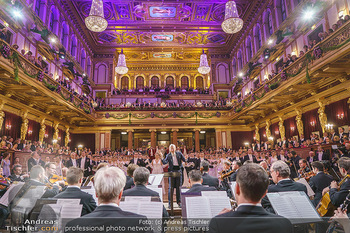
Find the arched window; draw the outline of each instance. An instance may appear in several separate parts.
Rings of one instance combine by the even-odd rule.
[[[69,35],[69,29],[68,25],[64,22],[63,24],[61,36],[61,42],[63,46],[67,49],[68,49]]]
[[[273,33],[273,26],[272,15],[270,9],[269,9],[265,11],[264,18],[264,26],[265,34],[266,38],[270,37]]]
[[[199,89],[204,89],[204,85],[203,78],[204,77],[198,76],[196,78],[196,88]]]
[[[183,76],[182,78],[181,76],[181,87],[182,89],[186,89],[189,88],[189,80],[187,76]]]
[[[77,56],[76,55],[77,49],[77,40],[75,36],[73,34],[72,38],[71,47],[71,52],[70,52],[73,57]]]
[[[39,16],[41,4],[40,5],[41,1],[42,0],[36,0],[35,3],[35,8],[34,9],[35,13]]]
[[[251,39],[249,36],[246,41],[246,49],[247,61],[249,61],[252,57],[252,46]]]
[[[153,76],[151,79],[151,87],[155,88],[159,87],[159,78],[157,76]]]
[[[237,74],[236,59],[234,58],[232,62],[232,75],[234,78]]]
[[[88,57],[87,62],[87,76],[90,77],[91,75],[91,61],[90,57]]]
[[[166,86],[172,89],[174,88],[174,78],[170,76],[169,75],[166,79]]]
[[[108,69],[106,64],[100,63],[102,64],[97,64],[95,68],[94,79],[96,84],[97,83],[107,83],[107,79]]]
[[[136,79],[136,89],[140,89],[144,88],[144,78],[140,76],[139,75]]]
[[[267,12],[269,12],[268,15],[268,27],[270,37],[274,32],[273,25],[273,20],[272,15],[270,11]]]
[[[124,90],[124,89],[127,90],[129,89],[129,78],[127,76],[123,76],[121,79],[121,89]]]
[[[281,4],[280,8],[281,12],[282,22],[287,18],[286,3],[285,0],[280,0],[280,4]]]
[[[240,50],[239,49],[237,57],[238,65],[238,71],[239,71],[243,68],[243,64],[242,51]]]
[[[261,25],[257,24],[254,31],[255,45],[256,51],[257,51],[261,48],[262,42],[261,33],[260,26]]]
[[[57,10],[54,6],[51,7],[50,16],[49,27],[50,31],[54,33],[54,34],[58,34],[59,17],[59,14]]]
[[[81,57],[80,64],[83,69],[84,70],[85,70],[86,56],[85,50],[83,48],[81,55]]]
[[[44,0],[36,0],[35,3],[34,12],[35,10],[35,12],[44,23],[45,23],[46,9],[46,1]]]

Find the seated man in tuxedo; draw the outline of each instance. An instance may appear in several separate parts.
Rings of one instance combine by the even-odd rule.
[[[304,191],[307,195],[307,189],[305,185],[300,183],[294,182],[294,181],[290,179],[290,171],[289,167],[285,162],[281,161],[277,161],[272,164],[270,171],[274,185],[269,185],[268,190],[269,193],[274,192],[298,191]],[[274,211],[269,200],[268,199],[266,195],[262,200],[262,206],[267,210],[273,213],[274,213]]]
[[[334,179],[333,177],[329,175],[324,173],[324,166],[322,162],[316,161],[310,164],[313,170],[313,172],[317,175],[310,179],[309,183],[311,187],[315,193],[314,200],[312,200],[314,206],[318,206],[317,205],[320,201],[322,197],[322,193],[323,189],[329,186]]]
[[[219,187],[219,182],[218,178],[211,176],[208,174],[209,168],[209,162],[205,160],[201,162],[202,173],[202,177],[203,181],[202,185],[209,185],[207,186],[215,187],[217,190]]]
[[[120,201],[123,193],[123,189],[126,182],[126,178],[123,171],[116,167],[104,167],[97,171],[94,177],[94,186],[98,200],[98,207],[91,213],[83,216],[68,223],[65,228],[65,233],[75,233],[78,226],[79,227],[83,227],[88,230],[83,232],[97,232],[92,229],[107,227],[113,227],[119,229],[126,229],[125,232],[152,232],[150,229],[150,225],[146,224],[147,218],[144,216],[125,211],[119,208]],[[118,230],[110,230],[116,232]],[[135,230],[137,226],[139,229]],[[124,230],[119,230],[120,232]]]
[[[200,193],[203,191],[214,191],[218,190],[214,187],[210,187],[204,186],[202,184],[203,181],[201,173],[199,170],[192,170],[189,174],[189,182],[191,186],[191,188],[185,193]]]
[[[234,160],[232,163],[232,169],[233,173],[230,176],[230,181],[236,181],[236,179],[237,173],[239,169],[242,165],[242,162],[239,160]]]
[[[24,182],[29,179],[29,175],[27,174],[23,174],[22,176],[22,166],[20,165],[15,165],[13,169],[13,174],[9,176],[9,177],[12,183],[13,182],[15,181],[20,182]]]
[[[279,232],[292,233],[292,225],[290,221],[283,217],[269,213],[261,207],[261,199],[266,195],[269,182],[268,174],[259,165],[251,163],[242,166],[237,173],[237,181],[235,189],[235,195],[238,206],[237,210],[233,211],[228,209],[224,209],[221,214],[215,217],[210,221],[209,228],[209,233],[237,233],[253,233],[257,232],[262,233]]]
[[[66,179],[67,179],[68,186],[66,190],[62,192],[55,196],[55,198],[62,199],[80,199],[80,204],[84,205],[83,206],[81,214],[81,216],[91,213],[96,207],[96,203],[94,199],[90,194],[83,192],[80,188],[82,183],[83,177],[83,173],[82,169],[74,167],[72,167],[68,170]]]
[[[126,185],[125,183],[124,191],[133,187],[134,185],[133,174],[136,168],[138,168],[138,165],[131,163],[133,164],[129,164],[127,168]]]
[[[123,196],[144,196],[159,197],[159,201],[160,199],[159,193],[147,188],[148,181],[150,174],[149,170],[147,168],[141,167],[137,167],[139,168],[136,168],[133,174],[133,178],[135,185],[136,186],[132,188],[124,191]],[[164,206],[163,207],[163,217],[167,217],[169,216]]]

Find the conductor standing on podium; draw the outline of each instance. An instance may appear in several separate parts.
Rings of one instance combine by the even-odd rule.
[[[180,189],[182,178],[182,171],[183,169],[182,162],[186,162],[186,160],[184,156],[180,151],[176,151],[176,146],[172,143],[169,147],[169,152],[162,161],[163,164],[169,164],[168,171],[171,172],[178,172],[180,173],[180,177],[170,178],[169,176],[169,184],[168,197],[169,207],[170,205],[170,201],[172,197],[171,196],[171,189],[172,185],[171,184],[173,178],[175,180],[173,187],[176,188],[176,200],[178,205],[181,206],[180,195]]]

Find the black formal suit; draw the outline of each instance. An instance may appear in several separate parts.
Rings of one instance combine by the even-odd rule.
[[[249,157],[248,153],[245,157],[244,155],[244,160],[243,158],[244,162],[250,160]],[[253,162],[256,163],[257,163],[257,160],[255,156],[253,154],[252,156]]]
[[[85,163],[82,165],[81,163],[83,158],[81,158],[77,159],[77,166],[79,166],[82,170],[83,168],[84,173],[84,177],[89,177],[87,176],[92,175],[92,166],[90,162],[90,159],[86,157],[85,158]]]
[[[284,161],[288,161],[289,160],[289,156],[284,155]],[[277,158],[278,160],[282,160],[281,157],[281,155],[278,155]]]
[[[201,184],[195,184],[187,191],[185,192],[188,193],[201,193],[203,191],[216,191],[218,190],[214,187],[210,187],[210,186],[208,187],[204,186]]]
[[[287,219],[283,217],[270,213],[266,211],[260,206],[255,206],[243,205],[238,207],[237,211],[231,211],[227,213],[214,217],[210,222],[209,227],[209,233],[270,233],[291,233],[293,228],[291,222]]]
[[[23,176],[19,175],[21,176],[18,176],[14,174],[12,175],[10,175],[9,178],[11,181],[12,182],[16,181],[19,182],[24,182],[28,180],[28,178],[23,178]]]
[[[95,210],[95,209],[97,206],[95,201],[93,197],[89,194],[82,191],[77,187],[67,187],[66,190],[56,195],[54,198],[63,199],[80,199],[80,204],[84,205],[83,206],[81,214],[81,216],[88,214]]]
[[[173,187],[175,187],[176,191],[176,197],[177,203],[180,203],[180,188],[182,179],[182,175],[183,167],[182,162],[186,162],[186,160],[182,153],[177,151],[175,154],[178,166],[174,166],[174,163],[173,158],[171,153],[168,153],[165,158],[162,161],[163,164],[169,164],[168,169],[169,172],[180,172],[181,176],[180,177],[172,178],[169,177],[169,187],[168,196],[169,204],[172,197],[171,196],[171,183],[173,178],[174,183]]]
[[[140,158],[138,158],[136,162],[136,164],[140,167],[146,167],[146,164],[144,160]],[[135,164],[135,159],[131,159],[129,164]]]
[[[315,196],[313,201],[312,201],[315,206],[318,204],[322,197],[322,193],[323,189],[329,186],[330,184],[334,179],[332,176],[328,175],[323,172],[319,172],[318,174],[310,179],[309,184],[315,193]]]
[[[66,167],[68,168],[73,167],[73,162],[71,158],[68,160],[67,161],[65,164]],[[78,160],[74,160],[76,161],[76,166],[79,167],[80,167],[80,164],[78,164]]]
[[[124,190],[126,190],[132,188],[134,186],[134,182],[132,177],[128,176],[126,176],[126,184],[124,188]]]
[[[346,136],[348,137],[348,134],[344,132],[340,134],[339,132],[339,137],[341,140],[342,142],[343,137]]]
[[[229,180],[233,182],[237,181],[236,180],[237,173],[238,169],[237,171],[232,173],[230,176]]]
[[[339,191],[336,190],[338,189],[332,188],[331,188],[329,192],[330,196],[331,202],[334,206],[339,207],[344,201],[346,197],[349,193],[350,187],[350,178],[347,178],[347,179],[341,186]],[[350,206],[349,204],[347,211],[348,213],[350,210]]]
[[[81,227],[90,227],[90,229],[94,229],[94,227],[103,227],[101,226],[107,227],[111,226],[115,227],[119,227],[120,231],[116,231],[112,230],[114,232],[154,232],[149,229],[145,228],[151,226],[144,224],[144,221],[139,220],[148,220],[145,216],[121,210],[120,208],[115,206],[109,205],[100,205],[91,213],[79,218],[73,220],[66,225],[65,230],[66,233],[74,233],[78,232],[71,229],[78,226]],[[83,232],[95,233],[97,232],[92,230],[88,231],[88,230]],[[136,225],[138,227],[143,227],[143,229],[135,230]],[[122,230],[123,227],[127,230]]]
[[[319,152],[316,152],[315,159],[317,159],[317,161],[318,161],[328,160],[329,162],[330,157],[328,152],[326,151],[322,151],[322,156],[321,160],[319,160],[320,155]]]
[[[211,187],[215,187],[217,190],[219,186],[219,182],[218,178],[211,176],[206,172],[204,174],[203,172],[202,178],[203,180],[202,185],[207,185]]]
[[[310,164],[315,161],[317,161],[317,160],[316,156],[311,156],[313,157],[308,156],[306,159],[308,162]]]
[[[40,159],[39,159],[38,163],[36,160],[35,162],[35,159],[31,157],[31,158],[28,159],[28,172],[30,172],[31,168],[36,165],[41,165],[43,167],[45,166],[45,162]]]
[[[306,193],[307,195],[307,189],[305,185],[300,183],[294,182],[293,180],[289,179],[287,180],[283,180],[273,185],[269,185],[268,189],[268,193],[278,192],[297,191],[302,191]],[[262,206],[268,211],[272,213],[274,213],[274,211],[269,200],[267,196],[265,196],[262,200]]]
[[[159,197],[159,193],[156,192],[152,190],[147,188],[146,186],[142,185],[136,185],[136,186],[130,189],[126,190],[123,192],[123,196],[144,196]],[[169,215],[164,206],[163,207],[163,217],[168,217]]]

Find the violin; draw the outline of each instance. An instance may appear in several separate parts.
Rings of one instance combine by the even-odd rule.
[[[227,178],[232,174],[235,172],[232,170],[223,170],[221,173],[220,179],[223,180],[226,178]]]
[[[7,189],[10,185],[11,184],[11,180],[8,178],[1,175],[0,176],[0,191],[3,191]]]
[[[57,174],[53,174],[51,178],[49,180],[50,183],[53,184],[59,181],[64,181],[65,186],[69,185],[68,184],[66,180],[66,177],[55,175]]]

